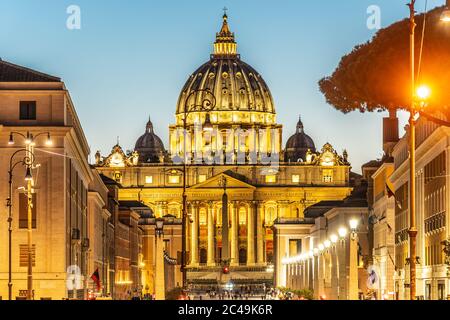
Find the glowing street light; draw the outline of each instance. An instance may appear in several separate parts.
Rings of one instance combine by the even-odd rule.
[[[334,244],[338,242],[338,236],[334,234],[333,233],[330,237],[331,242]]]
[[[53,142],[51,138],[50,133],[47,134],[47,139],[45,144],[47,145],[45,146],[52,146],[53,144]]]
[[[350,228],[352,232],[353,233],[357,231],[358,225],[358,220],[354,219],[353,219],[349,221]]]
[[[422,85],[417,88],[416,93],[417,96],[420,101],[427,101],[431,94],[431,90],[429,87],[425,85]]]
[[[348,231],[347,230],[345,227],[341,227],[338,231],[339,237],[343,239],[344,238],[346,237]]]

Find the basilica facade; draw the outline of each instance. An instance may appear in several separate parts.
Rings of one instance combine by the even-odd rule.
[[[208,284],[231,281],[235,283],[284,285],[282,258],[310,250],[306,225],[314,224],[303,215],[308,207],[322,201],[342,200],[351,194],[350,167],[345,150],[341,156],[329,143],[317,149],[312,138],[306,134],[303,122],[299,119],[295,134],[282,144],[283,126],[277,122],[275,104],[268,86],[258,71],[243,61],[238,53],[234,34],[230,31],[227,14],[223,16],[222,28],[216,35],[213,52],[209,60],[192,73],[181,91],[176,108],[175,121],[169,128],[168,149],[157,135],[150,120],[146,125],[144,134],[138,139],[132,152],[126,152],[118,143],[106,156],[97,151],[95,168],[101,173],[120,183],[119,201],[139,201],[151,209],[152,214],[141,219],[143,231],[143,251],[142,286],[151,294],[155,284],[155,230],[156,218],[164,218],[167,223],[164,239],[167,264],[176,265],[184,240],[188,254],[187,281],[193,285]],[[180,266],[167,268],[165,281],[173,286],[181,285]],[[186,236],[182,238],[183,190],[184,181],[186,186],[187,213]],[[224,263],[228,264],[230,272],[225,274],[221,271]]]

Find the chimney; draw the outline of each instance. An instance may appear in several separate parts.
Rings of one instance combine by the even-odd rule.
[[[399,140],[399,123],[397,115],[397,110],[392,108],[389,112],[389,117],[383,118],[383,150],[386,156],[390,157],[393,149],[395,145]]]

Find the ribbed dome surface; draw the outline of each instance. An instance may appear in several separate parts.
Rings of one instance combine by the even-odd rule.
[[[154,133],[153,126],[152,122],[149,120],[146,126],[146,130],[145,134],[138,138],[135,147],[135,151],[139,152],[139,162],[150,163],[155,163],[159,162],[160,156],[165,154],[165,150],[164,145],[161,139]]]
[[[305,161],[306,155],[309,149],[312,152],[316,152],[315,144],[311,137],[304,133],[304,127],[300,118],[297,126],[297,130],[295,134],[289,138],[286,144],[285,155],[285,162],[298,162],[301,158],[301,160]]]
[[[185,85],[178,101],[177,114],[184,112],[184,106],[187,95],[192,91],[201,90],[207,90],[212,92],[217,99],[215,111],[256,111],[270,113],[275,113],[274,103],[269,88],[259,73],[249,65],[242,61],[237,57],[225,57],[213,58],[198,69],[193,73]],[[201,101],[204,93],[200,91],[197,95],[198,101]]]

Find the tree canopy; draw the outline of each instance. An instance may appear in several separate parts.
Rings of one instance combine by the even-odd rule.
[[[409,29],[409,19],[405,19],[377,32],[371,41],[357,46],[348,54],[343,57],[337,68],[331,76],[323,78],[319,83],[320,89],[324,95],[328,104],[345,113],[357,110],[362,112],[371,111],[380,111],[388,109],[408,109],[411,101],[411,92]],[[431,88],[432,94],[427,105],[432,109],[436,108],[445,109],[450,105],[450,25],[440,21],[440,17],[443,7],[427,12],[423,52],[420,73],[416,81],[418,85],[425,84]],[[416,15],[416,73],[418,69],[424,14]]]

